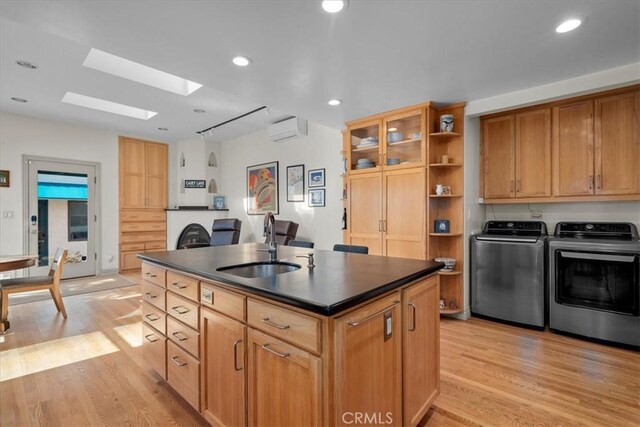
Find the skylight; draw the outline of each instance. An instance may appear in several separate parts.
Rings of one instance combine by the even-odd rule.
[[[202,85],[156,69],[92,48],[83,63],[83,66],[154,87],[181,95],[187,96],[199,89]]]
[[[66,103],[111,113],[130,117],[143,120],[147,120],[155,116],[157,112],[150,111],[101,99],[70,92],[66,92],[61,101]]]

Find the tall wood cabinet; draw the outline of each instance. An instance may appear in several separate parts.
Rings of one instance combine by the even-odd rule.
[[[462,274],[464,263],[463,236],[464,154],[464,104],[441,106],[429,102],[349,122],[344,132],[343,151],[345,165],[343,178],[344,204],[347,214],[347,228],[343,233],[343,241],[348,244],[368,246],[370,254],[420,259],[455,258],[458,266],[452,271],[441,272],[441,297],[447,304],[443,314],[454,314],[463,311],[463,279]],[[453,114],[455,132],[440,132],[440,115]],[[435,232],[434,220],[448,220],[451,227],[448,233]],[[439,183],[452,189],[449,194],[436,195],[435,188]]]
[[[140,269],[141,263],[135,254],[143,252],[161,251],[166,250],[166,215],[165,211],[167,200],[168,148],[166,144],[123,137],[119,137],[119,243],[120,247],[119,262],[120,271]]]
[[[482,132],[481,193],[487,203],[514,203],[610,200],[640,200],[640,169],[636,166],[640,158],[640,94],[639,85],[607,92],[563,100],[534,107],[483,117],[481,121]]]

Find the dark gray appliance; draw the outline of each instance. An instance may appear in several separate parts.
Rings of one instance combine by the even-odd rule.
[[[554,237],[549,240],[549,328],[554,330],[636,347],[640,347],[640,243],[636,226],[629,223],[605,223],[561,222],[556,225]]]
[[[538,328],[545,328],[545,249],[547,233],[546,225],[539,221],[487,221],[481,234],[471,237],[471,312],[478,315]]]

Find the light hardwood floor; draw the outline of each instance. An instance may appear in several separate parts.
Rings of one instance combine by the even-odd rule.
[[[69,316],[66,322],[56,311],[52,301],[47,300],[10,307],[11,328],[8,335],[0,337],[0,426],[74,426],[165,425],[196,426],[207,425],[199,415],[144,364],[141,353],[140,287],[133,286],[114,290],[64,298]],[[441,327],[441,370],[442,391],[433,409],[423,421],[425,426],[542,426],[563,425],[640,426],[640,353],[605,346],[546,332],[533,331],[476,319],[461,321],[443,319]],[[138,281],[141,276],[133,274],[131,278]]]

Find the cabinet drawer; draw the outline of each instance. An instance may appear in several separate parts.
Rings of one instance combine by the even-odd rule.
[[[124,244],[121,244],[121,251],[125,252],[126,251],[136,251],[143,252],[145,248],[145,244],[143,243],[128,243]]]
[[[144,301],[142,305],[143,318],[144,322],[153,327],[158,331],[166,335],[166,313],[154,306]]]
[[[149,210],[120,210],[120,217],[121,221],[125,222],[134,221],[166,221],[166,212],[158,210],[159,211]]]
[[[198,358],[200,357],[199,350],[199,333],[196,331],[184,325],[169,315],[167,318],[167,337],[172,341],[179,345],[182,348]]]
[[[163,379],[167,380],[166,363],[166,345],[167,341],[166,337],[147,325],[143,323],[143,356],[145,360],[153,370],[157,372]]]
[[[245,321],[245,303],[246,297],[220,288],[209,283],[201,282],[200,286],[201,290],[201,303],[205,306],[211,307],[217,311],[241,321]]]
[[[287,309],[249,298],[247,304],[247,308],[248,324],[256,328],[264,331],[278,338],[280,338],[315,352],[319,352],[321,335],[320,331],[321,325],[319,320]]]
[[[164,241],[145,242],[144,246],[146,250],[166,250],[166,241],[162,240]]]
[[[131,252],[122,252],[120,258],[120,269],[125,270],[140,269],[142,265],[142,260],[137,257],[138,251]]]
[[[142,275],[143,279],[147,281],[155,284],[159,286],[166,287],[166,272],[163,268],[152,265],[147,263],[143,263],[142,268]]]
[[[143,300],[162,310],[165,310],[165,299],[166,289],[162,288],[145,281],[143,281],[141,285],[142,293]]]
[[[199,314],[199,308],[198,304],[177,295],[172,292],[167,292],[167,313],[171,316],[177,319],[196,330],[199,330],[198,324]]]
[[[166,231],[166,221],[150,221],[148,222],[123,222],[121,225],[120,231],[123,232],[150,231]]]
[[[167,343],[167,381],[186,401],[199,411],[199,361],[190,355],[170,340]]]
[[[174,292],[194,301],[198,302],[198,281],[194,279],[175,273],[171,271],[167,271],[167,288]]]
[[[155,231],[145,232],[142,231],[138,232],[121,233],[120,239],[121,243],[144,243],[150,241],[155,241],[166,240],[166,232]]]

